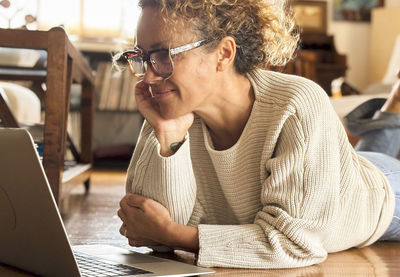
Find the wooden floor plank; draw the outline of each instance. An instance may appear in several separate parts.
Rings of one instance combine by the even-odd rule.
[[[121,222],[116,213],[119,206],[119,201],[125,193],[125,174],[123,170],[95,170],[92,175],[91,192],[86,196],[83,185],[72,192],[68,200],[63,202],[61,207],[64,221],[69,238],[72,244],[110,244],[125,248],[132,249],[127,243],[126,238],[119,234],[119,229]],[[367,276],[400,276],[400,243],[380,242],[361,249],[352,249],[337,253],[329,254],[327,260],[320,264],[302,268],[292,269],[266,270],[216,268],[216,273],[210,276],[226,277],[253,276],[251,277],[272,276]],[[0,264],[0,276],[33,276]],[[158,256],[166,257],[188,262],[193,262],[193,256],[185,252],[178,252],[173,255],[159,254]]]
[[[90,194],[85,196],[83,187],[80,191],[73,193],[66,208],[68,212],[64,217],[65,224],[72,244],[88,243],[91,244],[104,243],[129,248],[125,238],[120,235],[118,231],[121,223],[116,214],[119,205],[119,201],[124,194],[125,173],[121,170],[107,171],[95,171],[92,176],[92,185]],[[257,270],[235,269],[216,269],[217,273],[211,276],[400,276],[400,243],[381,242],[361,249],[352,249],[337,253],[329,254],[327,260],[320,264],[303,268],[282,270]],[[190,255],[186,257],[185,254],[178,253],[174,258],[190,260]]]

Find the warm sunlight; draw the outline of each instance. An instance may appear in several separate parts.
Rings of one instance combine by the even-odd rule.
[[[68,33],[85,37],[120,38],[132,38],[134,33],[137,19],[140,11],[137,7],[137,0],[115,0],[111,1],[107,0],[11,0],[9,8],[0,7],[0,28],[17,28],[25,24],[25,16],[30,14],[36,18],[36,22],[27,25],[28,29],[34,29],[47,30],[55,26],[64,25]]]

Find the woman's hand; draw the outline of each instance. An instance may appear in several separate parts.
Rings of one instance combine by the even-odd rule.
[[[120,233],[128,238],[130,246],[145,246],[164,245],[166,244],[164,236],[168,227],[168,225],[173,222],[167,209],[159,203],[151,199],[135,194],[127,194],[120,202],[120,208],[118,211],[118,216],[122,219],[123,223],[120,229]]]
[[[173,222],[167,209],[159,203],[151,199],[135,194],[127,193],[120,202],[120,208],[118,211],[118,215],[123,222],[119,233],[127,237],[131,246],[146,246],[165,245],[173,249],[179,249],[196,252],[198,251],[199,244],[198,239],[198,228],[183,225]]]
[[[147,122],[154,128],[156,136],[161,146],[161,154],[164,156],[171,156],[173,153],[169,146],[173,143],[181,142],[184,138],[188,130],[193,123],[194,117],[194,113],[189,113],[174,119],[165,119],[161,116],[158,103],[152,98],[149,85],[142,81],[140,81],[136,84],[135,93],[137,106],[142,115],[146,118]]]

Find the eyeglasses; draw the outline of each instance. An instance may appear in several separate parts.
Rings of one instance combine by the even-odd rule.
[[[134,49],[123,52],[122,55],[127,61],[129,65],[131,71],[136,77],[141,78],[145,75],[148,65],[150,65],[153,71],[159,76],[165,79],[170,77],[173,73],[174,69],[174,65],[172,57],[183,52],[191,50],[197,48],[206,44],[211,41],[205,40],[201,40],[196,42],[190,43],[185,45],[170,49],[159,49],[150,51],[146,53],[142,48],[136,47]]]

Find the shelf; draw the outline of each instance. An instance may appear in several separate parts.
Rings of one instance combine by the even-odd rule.
[[[81,175],[85,173],[91,169],[91,164],[85,163],[87,164],[77,164],[71,167],[70,167],[63,172],[62,182],[65,183],[69,182],[73,180]]]
[[[43,137],[43,165],[55,199],[58,203],[66,196],[67,188],[63,185],[77,181],[83,182],[88,190],[90,179],[90,165],[92,161],[92,142],[94,107],[94,77],[91,69],[85,58],[71,43],[64,29],[56,26],[48,31],[36,31],[13,29],[0,29],[0,47],[33,49],[47,51],[47,68],[36,68],[0,66],[0,79],[7,80],[28,80],[40,82],[46,82],[46,90],[43,101],[45,115]],[[82,85],[80,113],[81,113],[81,153],[76,152],[67,133],[67,122],[70,109],[71,86],[73,82]],[[1,97],[0,98],[0,118],[7,127],[19,127],[18,123]],[[79,164],[64,171],[64,158],[67,145],[70,147]]]
[[[0,67],[0,77],[1,79],[14,80],[25,80],[40,81],[44,81],[46,80],[46,76],[47,74],[45,69],[22,68],[12,67],[1,67],[1,64]]]

